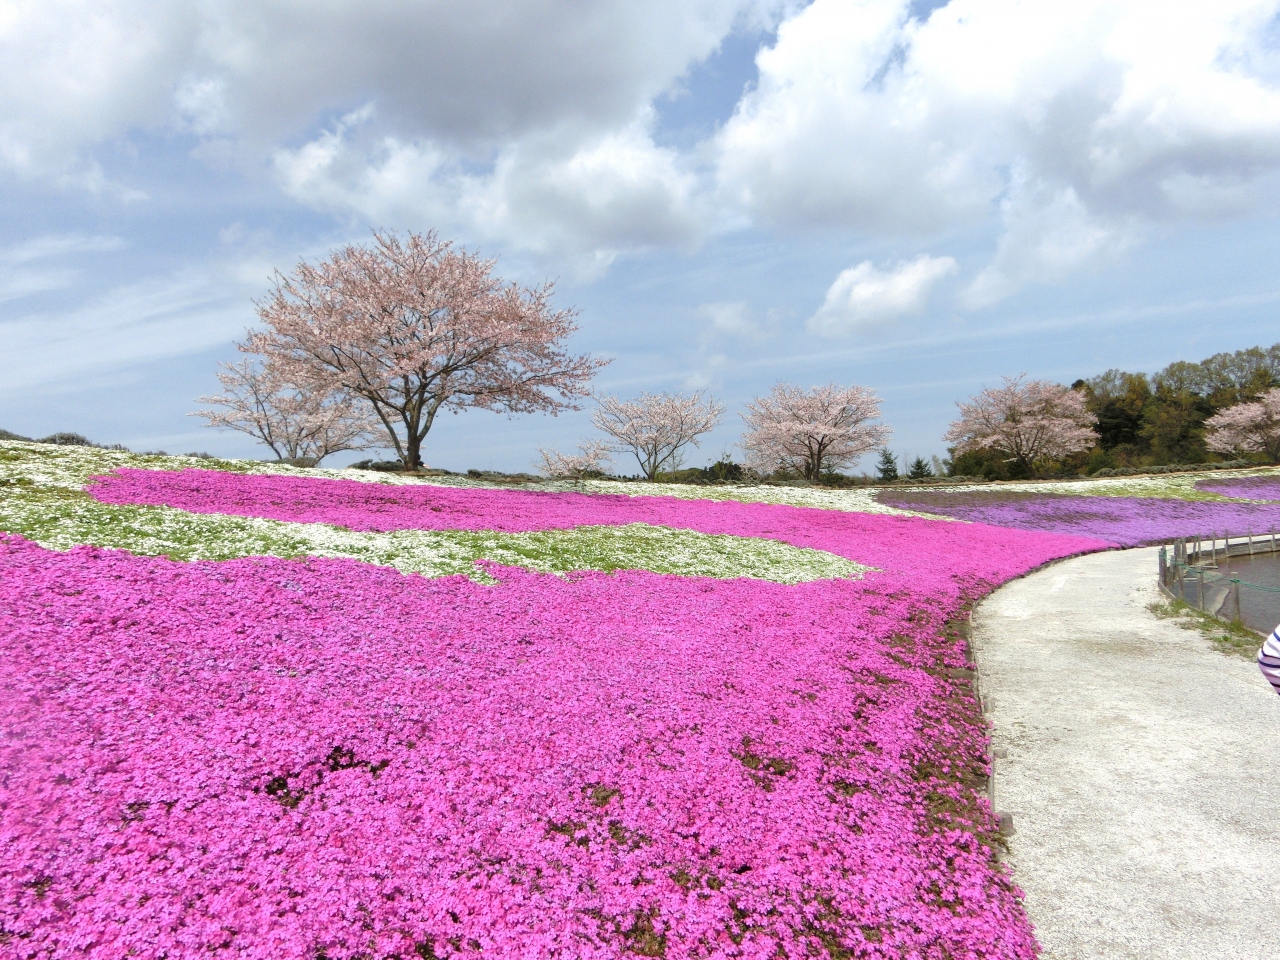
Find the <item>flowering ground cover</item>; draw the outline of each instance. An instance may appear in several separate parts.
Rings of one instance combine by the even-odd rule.
[[[555,573],[587,569],[638,569],[689,576],[744,577],[787,583],[861,575],[861,566],[823,551],[794,547],[776,540],[704,535],[691,531],[635,524],[510,533],[480,530],[400,530],[382,533],[352,531],[323,524],[307,524],[140,506],[102,504],[80,489],[94,472],[120,464],[157,465],[201,463],[187,459],[131,456],[114,451],[75,450],[70,456],[57,449],[28,444],[0,450],[0,531],[16,533],[45,546],[65,550],[82,543],[124,549],[134,553],[188,560],[267,556],[290,558],[306,556],[344,557],[430,576],[463,574],[484,582],[489,579],[478,559]]]
[[[584,574],[568,580],[504,569],[495,588],[458,578],[424,580],[347,561],[252,560],[187,564],[82,548],[63,555],[7,538],[0,561],[7,596],[0,622],[5,731],[5,929],[19,956],[60,956],[85,947],[102,955],[187,956],[221,947],[239,956],[654,955],[802,955],[825,946],[873,956],[1032,956],[1032,941],[1008,883],[991,862],[991,816],[972,783],[984,770],[982,731],[966,687],[946,675],[965,661],[937,628],[963,594],[943,577],[929,596],[912,577],[785,586],[626,574]],[[1023,564],[1053,552],[1038,540]]]
[[[866,575],[787,584],[626,571],[558,576],[489,564],[487,585],[458,576],[429,579],[347,559],[250,559],[189,562],[83,547],[57,553],[15,536],[0,537],[1,808],[0,943],[20,956],[259,957],[640,956],[1033,957],[1036,946],[1009,879],[994,861],[995,825],[980,789],[986,769],[984,728],[966,676],[964,644],[945,624],[985,589],[1053,558],[1108,545],[1095,540],[922,519],[745,504],[429,489],[352,484],[393,494],[390,501],[329,481],[170,472],[162,476],[113,475],[75,502],[77,511],[135,511],[180,522],[319,527],[356,538],[468,533],[477,537],[558,536],[640,522],[657,537],[635,560],[674,533],[834,553]],[[197,512],[245,508],[244,493],[271,494],[272,519]]]
[[[734,501],[680,500],[666,497],[444,487],[432,485],[390,487],[343,479],[316,479],[274,475],[246,475],[196,469],[177,471],[125,469],[91,479],[90,494],[102,503],[165,506],[193,512],[234,514],[297,522],[324,523],[366,532],[405,529],[459,529],[513,532],[569,528],[584,524],[636,523],[663,524],[708,532],[739,532],[728,528],[752,523],[744,518],[811,516],[815,511],[795,513],[796,508]]]
[[[578,525],[645,524],[711,534],[776,540],[794,546],[820,550],[881,569],[938,570],[1000,582],[1003,568],[987,565],[1012,545],[1007,536],[997,529],[950,526],[909,516],[883,516],[734,501],[690,501],[659,497],[614,496],[510,490],[469,490],[429,486],[393,488],[343,480],[317,480],[295,477],[233,474],[201,470],[163,471],[126,469],[95,479],[88,492],[101,503],[163,506],[195,513],[233,514],[305,523],[325,523],[363,531],[448,528],[513,532],[572,528]],[[1095,539],[1069,552],[1099,547]]]
[[[1025,530],[1071,533],[1103,539],[1125,546],[1168,542],[1181,537],[1253,533],[1280,529],[1280,504],[1245,503],[1232,501],[1190,501],[1167,498],[1106,497],[1081,497],[1062,494],[1019,492],[1002,490],[961,492],[883,490],[877,495],[884,503],[901,508],[940,514],[951,518]]]
[[[1260,501],[1280,501],[1280,476],[1255,476],[1213,480],[1202,480],[1196,484],[1197,489],[1233,498]]]

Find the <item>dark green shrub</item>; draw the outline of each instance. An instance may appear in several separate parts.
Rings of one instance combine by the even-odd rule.
[[[68,432],[59,432],[40,439],[40,443],[60,445],[93,447],[99,446],[78,433]]]

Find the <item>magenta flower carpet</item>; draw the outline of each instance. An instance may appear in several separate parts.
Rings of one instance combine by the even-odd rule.
[[[773,538],[829,550],[881,569],[862,579],[782,585],[625,572],[553,576],[494,566],[495,587],[458,576],[433,580],[345,560],[254,559],[187,564],[85,547],[61,554],[0,534],[0,850],[0,953],[17,957],[443,958],[448,957],[806,957],[1033,958],[1038,950],[1012,883],[994,859],[995,824],[982,792],[987,738],[967,679],[964,643],[945,626],[971,598],[1050,559],[1109,546],[1098,540],[935,521],[757,505],[398,487],[197,472],[109,477],[95,489],[101,499],[382,528],[530,529],[586,523],[646,522]]]

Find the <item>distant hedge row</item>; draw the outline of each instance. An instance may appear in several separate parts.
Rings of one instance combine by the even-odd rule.
[[[1246,468],[1256,466],[1255,462],[1248,460],[1234,460],[1229,461],[1206,463],[1183,463],[1142,467],[1103,468],[1090,475],[1093,477],[1129,476],[1143,474],[1163,474]]]

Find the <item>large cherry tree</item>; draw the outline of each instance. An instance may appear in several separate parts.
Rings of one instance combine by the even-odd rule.
[[[755,398],[747,404],[748,412],[742,416],[747,428],[741,442],[750,467],[764,473],[786,470],[802,474],[809,481],[817,481],[824,472],[852,464],[866,453],[884,444],[892,433],[889,427],[877,421],[880,416],[880,400],[872,389],[861,386],[825,385],[806,390],[789,383],[777,383],[768,396]]]
[[[249,434],[269,447],[278,459],[303,459],[319,463],[328,455],[342,451],[365,449],[374,446],[379,425],[367,401],[339,390],[327,390],[301,386],[285,377],[276,365],[246,359],[234,364],[222,364],[217,376],[223,390],[222,394],[201,397],[200,402],[212,405],[193,414],[205,418],[211,426],[228,428]]]
[[[1264,453],[1272,463],[1280,462],[1280,387],[1265,391],[1256,401],[1236,404],[1221,411],[1205,421],[1209,433],[1205,443],[1210,449],[1222,453]]]
[[[410,233],[405,240],[390,232],[375,232],[373,246],[347,246],[317,264],[301,263],[290,277],[277,274],[274,293],[256,306],[266,329],[251,334],[246,347],[265,357],[291,380],[321,391],[341,391],[367,401],[407,470],[422,466],[422,445],[440,412],[477,408],[509,413],[548,412],[578,408],[575,401],[587,395],[592,375],[607,362],[567,352],[565,342],[576,329],[573,310],[551,308],[552,283],[531,287],[503,281],[493,273],[495,262],[440,241],[435,233]]]
[[[1096,417],[1086,409],[1086,398],[1083,393],[1043,380],[1027,380],[1022,376],[1004,378],[1003,386],[985,389],[968,400],[956,402],[961,414],[944,435],[944,440],[953,443],[958,454],[984,449],[1002,452],[1032,475],[1044,464],[1090,448],[1097,442]]]

